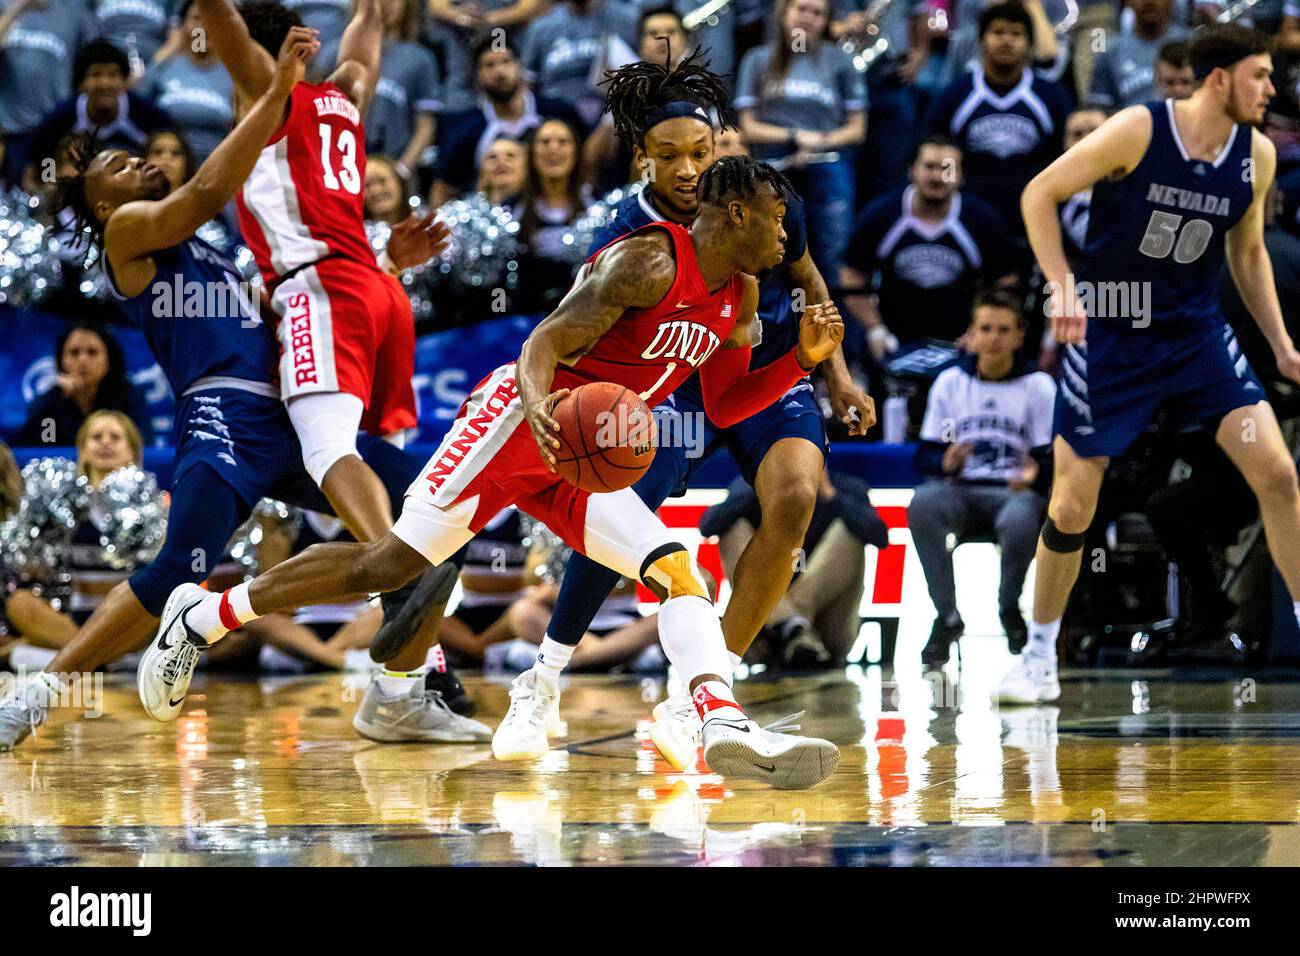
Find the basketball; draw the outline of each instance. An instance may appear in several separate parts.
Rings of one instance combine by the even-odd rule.
[[[560,426],[558,437],[562,447],[556,451],[558,473],[568,481],[584,491],[596,493],[612,492],[631,486],[646,473],[655,456],[656,428],[651,410],[641,398],[623,386],[608,382],[594,382],[575,389],[555,406],[551,415]]]

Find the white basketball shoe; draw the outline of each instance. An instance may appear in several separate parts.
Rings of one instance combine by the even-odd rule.
[[[548,681],[534,669],[529,669],[515,678],[510,689],[511,705],[504,719],[497,729],[492,739],[493,755],[501,761],[537,759],[549,750],[549,738],[567,736],[567,727],[559,715],[560,688]]]
[[[994,694],[994,702],[999,704],[1028,705],[1052,702],[1061,697],[1055,658],[1022,653],[1016,659],[1015,665],[999,684]]]

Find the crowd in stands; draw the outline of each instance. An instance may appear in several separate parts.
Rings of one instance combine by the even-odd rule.
[[[1300,317],[1300,8],[1274,0],[1222,5],[1211,0],[738,0],[704,6],[687,0],[385,0],[382,72],[366,121],[365,212],[373,227],[392,227],[411,212],[479,199],[517,225],[515,251],[475,281],[432,266],[424,270],[417,331],[431,335],[508,316],[541,317],[560,301],[584,255],[582,224],[595,202],[644,178],[602,107],[604,72],[637,60],[671,63],[698,52],[728,85],[734,116],[716,116],[716,156],[745,152],[781,167],[805,200],[811,254],[849,321],[845,347],[851,373],[881,401],[900,380],[892,363],[920,348],[937,348],[950,359],[912,384],[907,437],[919,441],[915,470],[923,477],[908,518],[938,615],[923,659],[941,665],[963,628],[952,579],[951,547],[971,538],[996,541],[1002,554],[999,611],[1013,651],[1025,640],[1019,599],[1047,496],[1054,375],[1061,375],[1020,213],[1019,194],[1033,176],[1121,107],[1192,92],[1187,40],[1194,27],[1228,16],[1276,35],[1277,94],[1264,128],[1279,150],[1279,181],[1266,236],[1288,325]],[[187,180],[231,127],[232,80],[208,46],[195,0],[4,0],[0,20],[0,187],[40,198],[38,215],[57,229],[71,224],[54,200],[71,133],[89,132],[158,163],[174,188]],[[74,446],[91,483],[155,444],[154,423],[126,372],[112,301],[84,295],[84,242],[68,232],[66,282],[40,306],[65,320],[50,374],[8,442],[15,446]],[[1222,549],[1256,519],[1244,484],[1224,479],[1226,460],[1204,439],[1152,429],[1149,450],[1112,464],[1112,471],[1144,475],[1138,491],[1099,509],[1099,528],[1130,512],[1148,513],[1152,532],[1182,570],[1189,598],[1218,635],[1237,610],[1223,589]],[[767,626],[773,664],[823,667],[843,660],[858,633],[862,548],[887,546],[889,538],[856,478],[829,473],[807,541],[809,560]],[[485,546],[511,555],[505,565],[471,555],[462,574],[463,597],[444,630],[447,653],[462,665],[505,661],[542,635],[557,582],[537,578],[512,511],[485,530]],[[379,621],[373,608],[359,606],[260,621],[247,635],[260,661],[342,668],[348,651],[364,648]],[[574,667],[659,667],[653,621],[638,617],[634,589],[615,593]],[[9,571],[8,646],[58,647],[93,594],[49,602]],[[1230,283],[1224,283],[1226,313],[1285,421],[1300,411]],[[347,0],[286,0],[323,41],[312,71],[318,79],[330,71],[351,12]],[[729,561],[762,519],[749,488],[737,488],[704,521]],[[303,515],[261,536],[262,566],[340,529],[320,516]],[[1068,251],[1077,256],[1087,233],[1089,196],[1081,192],[1060,210]],[[1177,516],[1210,490],[1231,502],[1214,509],[1219,525],[1192,536]],[[212,225],[233,258],[242,243],[229,211]],[[4,468],[4,504],[17,510],[22,480]],[[1000,434],[986,425],[988,401],[1000,408]]]

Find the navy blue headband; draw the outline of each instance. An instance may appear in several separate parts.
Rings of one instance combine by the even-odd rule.
[[[662,122],[676,118],[687,117],[699,120],[710,125],[710,118],[708,112],[698,103],[686,100],[675,100],[653,108],[647,113],[642,128],[647,131]]]

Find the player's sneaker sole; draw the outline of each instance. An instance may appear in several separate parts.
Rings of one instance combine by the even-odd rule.
[[[397,657],[409,644],[434,608],[445,604],[453,591],[458,575],[456,567],[447,561],[423,572],[411,592],[390,620],[385,620],[373,638],[370,648],[370,658],[377,663],[384,663]]]
[[[827,741],[809,738],[774,756],[765,756],[742,740],[730,737],[712,742],[705,750],[705,759],[711,771],[727,778],[757,779],[780,789],[804,789],[816,785],[834,772],[840,762],[840,753],[837,747]]]
[[[689,737],[675,728],[672,718],[651,722],[649,736],[657,751],[674,770],[680,772],[694,764],[698,750],[698,739]]]
[[[994,694],[994,702],[1000,704],[1027,706],[1053,702],[1059,699],[1061,695],[1059,684],[1054,687],[1031,694],[999,690]]]

